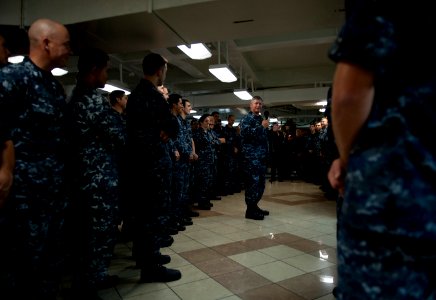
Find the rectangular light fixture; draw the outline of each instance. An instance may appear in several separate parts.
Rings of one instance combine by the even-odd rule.
[[[67,74],[68,72],[69,71],[61,68],[55,68],[53,69],[52,69],[51,73],[55,76],[62,76]]]
[[[327,104],[327,100],[322,100],[318,102],[317,101],[315,105],[322,106],[326,106]]]
[[[131,92],[128,90],[124,88],[122,88],[118,86],[108,83],[106,83],[104,87],[99,90],[101,90],[105,91],[109,93],[115,90],[120,90],[124,91],[126,95],[129,95]]]
[[[20,55],[16,55],[18,56],[14,56],[8,57],[8,62],[14,64],[20,63],[24,60],[24,56]]]
[[[242,100],[250,100],[252,99],[252,95],[245,89],[235,89],[233,92],[234,94]]]
[[[188,46],[184,45],[178,45],[177,47],[192,59],[197,60],[202,60],[211,57],[212,55],[208,48],[202,43],[195,43],[197,44],[192,44]]]
[[[209,67],[209,71],[217,78],[221,81],[224,82],[233,82],[237,80],[237,78],[233,72],[232,72],[227,64],[218,64],[216,65],[210,65]]]

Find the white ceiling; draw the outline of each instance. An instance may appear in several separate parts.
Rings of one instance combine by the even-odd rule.
[[[170,61],[166,83],[170,90],[186,96],[202,112],[229,107],[231,113],[239,115],[248,104],[233,95],[232,90],[242,87],[254,88],[254,93],[263,97],[267,108],[275,116],[292,119],[298,123],[303,123],[317,115],[317,111],[313,103],[325,98],[333,76],[334,64],[327,58],[327,52],[345,18],[344,0],[141,0],[78,0],[73,1],[29,0],[3,0],[0,5],[0,25],[13,25],[25,27],[38,17],[46,17],[58,20],[68,26],[72,37],[73,49],[76,54],[83,47],[91,45],[102,48],[110,54],[112,68],[109,80],[121,81],[132,89],[142,76],[141,64],[143,56],[151,51],[160,53]],[[220,62],[229,64],[242,80],[231,83],[221,83],[209,73],[208,66]],[[204,42],[212,52],[212,57],[201,61],[192,60],[175,46],[189,43]],[[68,67],[70,74],[61,78],[64,85],[74,85],[77,57],[73,56]]]

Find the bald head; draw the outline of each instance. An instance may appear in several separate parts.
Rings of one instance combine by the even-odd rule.
[[[36,46],[40,43],[47,38],[53,38],[57,35],[67,32],[67,29],[61,24],[55,21],[48,19],[39,19],[32,23],[29,29],[28,34],[31,47]]]
[[[65,67],[71,51],[69,44],[70,40],[68,31],[66,27],[58,22],[48,19],[38,19],[30,26],[28,33],[30,45],[30,51],[29,56],[32,61],[42,69],[49,71],[56,67]]]

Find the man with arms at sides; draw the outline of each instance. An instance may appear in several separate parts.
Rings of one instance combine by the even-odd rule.
[[[74,229],[75,244],[76,250],[72,255],[77,258],[74,286],[75,296],[90,299],[100,299],[97,294],[97,289],[111,287],[117,283],[117,277],[108,275],[108,270],[116,242],[119,219],[120,194],[119,177],[119,162],[125,146],[126,134],[125,124],[120,114],[114,111],[104,95],[99,92],[97,88],[103,88],[108,78],[108,72],[109,56],[103,50],[95,48],[85,48],[80,53],[77,66],[79,72],[77,76],[77,82],[68,105],[68,112],[67,116],[69,132],[71,157],[74,165],[70,170],[74,172],[71,177],[75,179],[72,222],[76,225]]]
[[[64,214],[69,202],[65,192],[64,163],[64,142],[63,113],[66,105],[64,89],[50,72],[56,67],[65,67],[71,51],[69,44],[70,40],[68,31],[62,24],[48,19],[37,19],[30,27],[28,33],[30,44],[29,56],[21,63],[8,65],[0,71],[0,128],[6,135],[6,141],[11,141],[15,148],[15,162],[13,186],[3,208],[10,219],[11,227],[14,232],[12,241],[2,241],[2,247],[11,247],[12,257],[9,258],[13,267],[6,281],[1,281],[0,299],[55,299],[58,287],[62,257],[61,244],[64,226]]]
[[[163,265],[170,262],[170,257],[161,255],[160,250],[161,246],[157,241],[159,237],[166,234],[164,221],[171,190],[172,162],[168,145],[170,138],[175,138],[177,127],[172,121],[168,103],[158,89],[164,82],[167,70],[167,60],[159,54],[151,53],[144,57],[142,65],[144,76],[129,96],[127,107],[127,148],[128,194],[128,212],[132,216],[125,221],[133,222],[132,228],[134,253],[137,265],[141,270],[140,282],[167,282],[181,279],[181,274],[178,270],[168,269]]]
[[[265,215],[269,215],[269,212],[258,207],[258,203],[261,199],[263,195],[265,187],[265,180],[267,168],[268,144],[268,133],[269,121],[264,119],[260,113],[263,105],[263,99],[259,96],[254,96],[250,103],[250,110],[248,114],[244,116],[240,123],[241,131],[241,143],[242,147],[243,163],[245,167],[245,200],[247,207],[245,217],[248,219],[263,220]]]
[[[195,150],[195,144],[193,138],[193,134],[192,129],[187,117],[190,113],[192,109],[192,105],[189,99],[183,98],[182,100],[183,108],[180,114],[180,118],[179,119],[186,132],[187,138],[187,142],[191,144],[191,152],[189,156],[189,163],[187,173],[187,180],[186,184],[184,188],[184,199],[186,207],[185,214],[188,217],[198,217],[199,213],[192,210],[192,206],[193,200],[190,193],[191,188],[192,168],[191,164],[198,160],[198,156]]]
[[[190,125],[186,123],[182,116],[184,108],[181,94],[170,94],[168,101],[170,105],[172,114],[173,114],[178,126],[176,138],[174,140],[174,145],[179,154],[179,159],[175,159],[173,163],[172,192],[172,212],[179,223],[185,226],[193,224],[191,217],[186,215],[189,205],[188,197],[189,179],[189,163],[190,159],[193,159],[192,138],[190,134]]]
[[[230,114],[227,118],[228,123],[222,128],[223,136],[227,142],[223,148],[224,164],[223,172],[224,171],[223,175],[226,179],[225,180],[228,184],[228,192],[230,195],[236,192],[240,189],[240,177],[237,171],[237,156],[240,150],[237,141],[237,129],[233,126],[235,122],[235,116]]]
[[[436,148],[434,144],[434,133],[427,129],[436,126],[436,78],[434,71],[436,66],[435,47],[432,43],[420,48],[417,42],[425,40],[432,34],[436,24],[432,11],[432,4],[425,1],[415,2],[411,5],[397,2],[393,10],[391,1],[354,1],[346,23],[329,53],[330,57],[337,63],[333,87],[331,122],[340,157],[334,161],[329,172],[330,183],[344,195],[338,230],[338,299],[435,299],[436,291]]]
[[[208,114],[204,114],[198,119],[200,126],[193,131],[193,138],[198,159],[194,169],[194,179],[195,183],[194,190],[194,202],[198,202],[198,208],[202,210],[210,210],[213,205],[208,197],[208,193],[212,184],[212,169],[214,166],[214,155],[213,146],[209,132],[209,124],[211,116]]]

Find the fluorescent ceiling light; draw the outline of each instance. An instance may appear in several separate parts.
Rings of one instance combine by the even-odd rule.
[[[193,109],[191,109],[190,113],[192,114],[197,113],[197,111]]]
[[[24,60],[24,56],[20,55],[16,56],[12,56],[8,58],[8,62],[15,64],[20,63]]]
[[[233,92],[234,94],[242,100],[250,100],[252,99],[252,95],[245,89],[235,89]]]
[[[55,76],[62,76],[68,73],[68,71],[64,69],[60,68],[55,68],[50,72]]]
[[[269,122],[272,123],[278,122],[278,119],[276,118],[269,118]]]
[[[128,90],[112,84],[106,83],[104,87],[99,90],[101,90],[105,91],[109,93],[115,90],[120,90],[124,91],[126,95],[129,95],[131,92]]]
[[[193,115],[193,118],[198,119],[202,118],[201,117],[200,115]]]
[[[197,43],[195,44],[191,44],[190,46],[182,45],[178,45],[177,47],[192,59],[199,60],[205,59],[211,57],[212,55],[208,48],[202,43]]]
[[[316,102],[316,105],[322,106],[326,106],[327,104],[327,100],[321,100],[323,101]]]
[[[326,110],[325,108],[320,108],[319,111],[320,112],[324,113]]]
[[[228,121],[222,121],[222,126],[227,126],[228,125]],[[239,124],[239,122],[234,122],[233,126],[231,127],[237,127]]]
[[[16,56],[12,56],[8,58],[8,62],[12,63],[13,64],[21,63],[24,59],[24,56],[20,55]],[[68,71],[64,69],[60,68],[55,68],[50,72],[55,76],[62,76],[68,73]]]
[[[234,73],[230,70],[229,66],[225,64],[219,64],[215,65],[210,65],[209,67],[209,71],[217,78],[221,81],[224,82],[233,82],[237,80],[237,78]]]

